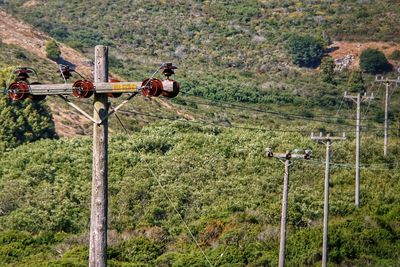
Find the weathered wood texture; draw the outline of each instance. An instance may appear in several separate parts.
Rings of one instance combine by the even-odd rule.
[[[95,93],[129,93],[136,92],[141,86],[142,82],[115,82],[117,83],[100,82],[94,81]],[[71,82],[66,84],[48,84],[34,85],[30,85],[30,93],[33,95],[51,95],[68,94],[72,94],[73,89],[73,85]]]
[[[91,208],[90,238],[89,253],[89,267],[102,267],[107,266],[106,252],[107,250],[107,241],[108,195],[108,121],[107,117],[108,111],[108,99],[107,94],[95,93],[94,98],[94,119],[98,121],[104,120],[101,124],[93,124],[93,162],[92,185]],[[95,46],[95,82],[108,82],[108,48],[104,46]]]

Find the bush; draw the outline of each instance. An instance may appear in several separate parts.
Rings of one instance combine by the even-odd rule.
[[[47,42],[45,49],[46,53],[46,56],[50,59],[55,61],[58,60],[61,54],[61,51],[58,45],[55,40],[49,40],[51,41]]]
[[[392,60],[400,60],[400,50],[394,50],[389,56],[388,58]]]
[[[348,82],[348,88],[350,92],[361,92],[365,90],[364,82],[361,71],[357,69],[356,69],[351,72]]]
[[[392,68],[391,67],[384,54],[380,51],[376,49],[368,48],[361,53],[360,60],[360,68],[365,71],[369,73],[373,73],[374,74],[388,71]]]
[[[14,147],[23,143],[35,141],[44,138],[52,138],[56,137],[55,126],[50,113],[47,107],[38,102],[34,102],[29,100],[14,102],[10,100],[7,96],[0,96],[0,110],[2,111],[2,115],[0,118],[0,141],[10,148]]]
[[[296,64],[302,67],[316,67],[320,64],[324,49],[322,43],[315,38],[311,36],[299,36],[297,35],[290,38],[288,42],[287,48],[292,58],[294,64]]]
[[[333,58],[329,57],[324,57],[322,60],[321,66],[320,69],[321,70],[320,74],[322,81],[329,83],[334,83],[335,74],[334,67],[335,69],[335,64]]]

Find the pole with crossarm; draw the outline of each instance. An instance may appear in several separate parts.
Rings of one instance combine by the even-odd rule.
[[[307,160],[311,158],[311,151],[306,149],[304,154],[293,154],[290,150],[285,153],[275,153],[269,148],[266,149],[266,155],[269,157],[279,158],[282,162],[284,160],[285,169],[284,176],[283,184],[282,203],[281,227],[280,232],[280,243],[279,258],[279,262],[278,266],[283,267],[285,264],[285,257],[286,235],[286,221],[287,217],[288,195],[289,174],[291,163],[291,159],[305,159]]]

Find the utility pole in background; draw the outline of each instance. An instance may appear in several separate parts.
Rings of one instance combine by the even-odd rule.
[[[274,154],[271,148],[266,148],[266,153],[267,157],[273,157],[278,158],[282,162],[284,162],[285,168],[283,185],[282,204],[281,226],[280,233],[280,239],[279,262],[279,267],[284,267],[285,257],[286,232],[287,204],[288,206],[288,194],[289,174],[291,163],[290,159],[305,159],[307,160],[311,158],[311,150],[305,150],[303,154],[292,154],[290,150],[285,153]]]
[[[375,82],[381,83],[385,83],[385,89],[386,87],[385,94],[385,110],[384,129],[384,154],[385,158],[387,156],[388,138],[388,127],[389,129],[388,122],[389,100],[390,83],[391,84],[399,84],[400,82],[400,75],[397,79],[397,80],[385,78],[381,75],[377,75],[375,79]]]
[[[323,240],[322,267],[327,267],[328,249],[328,225],[329,203],[329,190],[330,168],[330,148],[332,141],[338,141],[347,139],[346,138],[344,133],[342,137],[332,137],[328,134],[324,137],[321,132],[319,136],[314,136],[313,132],[310,139],[326,144],[326,164],[325,173],[324,196],[324,210],[323,233]]]
[[[356,103],[357,105],[357,111],[356,132],[356,167],[355,188],[355,204],[358,209],[359,207],[359,203],[360,181],[360,141],[361,121],[361,102],[364,101],[368,101],[374,98],[374,97],[371,93],[371,96],[367,96],[365,92],[363,96],[362,97],[360,92],[356,95],[347,95],[347,91],[346,93],[345,91],[344,98],[350,99]]]

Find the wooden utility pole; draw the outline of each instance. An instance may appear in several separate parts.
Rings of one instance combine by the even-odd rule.
[[[385,112],[384,129],[384,154],[385,158],[387,156],[388,138],[388,119],[389,101],[389,82],[386,83],[385,98]]]
[[[90,229],[89,262],[89,267],[103,267],[107,266],[107,260],[106,255],[107,247],[108,195],[108,117],[108,97],[106,93],[94,93],[94,113],[93,118],[101,123],[93,123],[93,160],[92,183],[91,208]],[[95,46],[95,61],[94,82],[108,82],[108,48],[104,46]]]
[[[323,137],[321,132],[319,136],[314,136],[312,132],[311,139],[324,143],[326,146],[326,163],[325,172],[324,195],[324,213],[323,230],[323,234],[322,263],[322,267],[327,267],[328,247],[328,224],[329,204],[329,191],[330,169],[330,150],[331,142],[337,140],[342,140],[346,139],[344,133],[342,137],[332,137],[328,134]]]
[[[79,75],[81,79],[77,80],[73,83],[66,83],[75,70],[68,66],[59,66],[59,72],[63,78],[65,83],[61,84],[32,84],[28,83],[29,74],[37,72],[29,67],[21,67],[14,70],[15,80],[8,85],[7,94],[14,101],[23,100],[29,97],[33,100],[42,100],[48,95],[57,95],[78,111],[93,123],[93,162],[90,228],[89,267],[104,267],[108,264],[106,255],[107,249],[108,195],[108,117],[116,112],[131,99],[139,93],[147,97],[156,97],[161,95],[167,98],[174,98],[179,94],[180,86],[178,82],[170,78],[177,67],[170,63],[165,63],[149,78],[141,82],[108,82],[108,47],[99,45],[95,47],[94,82],[90,81]],[[68,99],[66,95],[72,95],[79,98],[89,98],[94,92],[94,113],[93,118],[78,106]],[[129,93],[129,96],[109,113],[108,95],[115,97],[119,96],[123,93]],[[160,69],[166,78],[162,80],[153,77]]]
[[[355,187],[355,204],[358,209],[359,207],[359,203],[360,181],[360,142],[361,122],[361,102],[370,100],[374,98],[372,94],[370,95],[372,96],[368,96],[367,97],[366,92],[362,97],[360,92],[356,95],[347,95],[347,91],[346,93],[345,91],[344,98],[350,99],[355,102],[356,102],[357,106],[357,110],[356,131],[356,162]]]
[[[388,144],[388,132],[389,128],[388,124],[389,101],[389,97],[390,85],[391,83],[395,84],[399,84],[400,82],[400,75],[397,79],[397,80],[385,78],[381,75],[377,75],[375,79],[375,82],[385,83],[385,110],[384,129],[384,154],[385,158],[387,156]]]
[[[286,222],[287,216],[288,194],[289,174],[291,163],[291,158],[298,159],[307,159],[307,160],[311,158],[311,151],[306,150],[304,154],[292,154],[290,150],[285,153],[274,154],[271,148],[266,148],[266,155],[269,157],[273,157],[277,158],[281,160],[284,159],[285,170],[283,183],[282,204],[281,226],[280,233],[280,243],[279,258],[279,262],[278,267],[284,267],[285,263],[285,256],[286,234]]]

